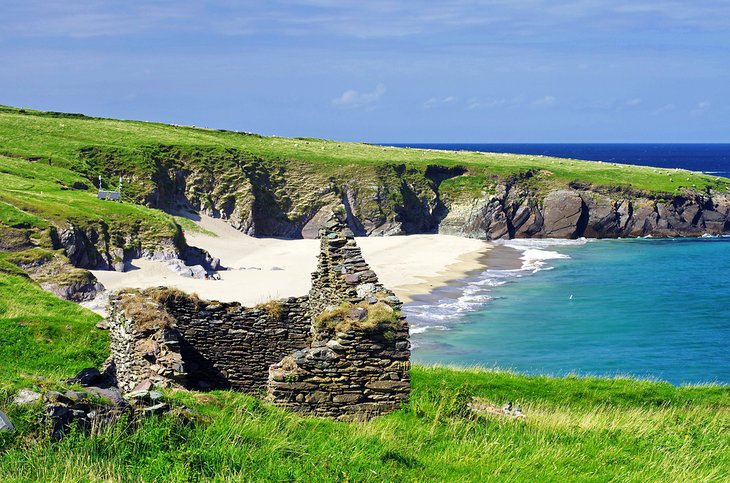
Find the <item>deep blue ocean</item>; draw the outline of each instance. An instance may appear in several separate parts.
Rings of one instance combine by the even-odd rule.
[[[730,383],[730,238],[692,239],[580,240],[515,240],[496,243],[487,256],[488,269],[416,299],[404,307],[412,327],[413,357],[417,362],[505,368],[528,374],[628,376],[662,380],[675,384]],[[730,144],[400,144],[406,146],[437,149],[472,150],[543,155],[687,169],[730,177]]]
[[[393,146],[432,149],[459,150],[553,156],[566,158],[640,165],[667,168],[681,168],[730,178],[730,144],[608,144],[604,143],[568,144],[476,144],[472,143],[462,144],[434,144],[400,143]]]

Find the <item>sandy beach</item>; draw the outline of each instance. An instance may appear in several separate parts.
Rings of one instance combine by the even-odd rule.
[[[202,280],[183,277],[171,271],[164,262],[141,259],[134,260],[128,272],[92,271],[99,280],[109,290],[166,286],[196,293],[202,298],[227,302],[236,301],[246,305],[253,305],[272,299],[306,294],[310,287],[310,275],[316,267],[319,240],[290,240],[253,238],[238,231],[222,220],[203,216],[198,225],[216,236],[199,233],[186,233],[188,244],[202,248],[218,258],[228,270],[220,272],[221,280]],[[415,295],[426,293],[483,266],[484,255],[491,247],[486,241],[443,235],[412,235],[407,236],[360,238],[356,239],[366,260],[384,285],[391,289],[406,303]]]

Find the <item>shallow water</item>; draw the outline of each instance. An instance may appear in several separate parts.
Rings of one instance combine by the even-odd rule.
[[[665,380],[675,384],[714,382],[730,384],[730,238],[703,238],[699,239],[652,239],[589,241],[533,240],[505,242],[502,250],[513,248],[520,259],[521,268],[489,270],[408,304],[405,309],[412,326],[415,362],[506,367],[524,373],[562,375],[572,373],[612,376],[621,374]]]

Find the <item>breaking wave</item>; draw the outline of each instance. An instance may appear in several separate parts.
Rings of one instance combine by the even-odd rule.
[[[569,259],[569,256],[547,248],[562,246],[574,246],[588,243],[586,239],[571,240],[551,239],[519,239],[493,242],[497,246],[503,246],[515,250],[515,259],[522,261],[519,269],[487,269],[475,276],[463,279],[461,284],[448,286],[436,290],[428,296],[404,305],[403,310],[409,320],[411,334],[421,334],[426,332],[449,330],[449,326],[460,322],[466,314],[479,310],[494,299],[492,288],[516,281],[520,278],[540,271],[554,269],[548,262],[559,259]],[[419,344],[414,343],[414,348]]]

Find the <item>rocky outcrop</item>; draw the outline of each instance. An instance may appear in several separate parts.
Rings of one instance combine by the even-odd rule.
[[[650,236],[658,237],[677,236],[700,236],[704,234],[730,234],[730,196],[721,194],[710,195],[697,193],[673,197],[667,200],[655,199],[629,193],[607,193],[591,188],[554,190],[541,197],[514,185],[505,184],[500,186],[497,193],[486,199],[475,199],[469,202],[454,203],[439,228],[439,233],[492,240],[507,238],[576,238],[581,237],[606,238]]]
[[[344,204],[347,224],[356,236],[379,236],[421,233],[440,233],[487,239],[538,237],[573,238],[583,236],[603,238],[646,236],[696,236],[705,233],[730,233],[728,194],[695,191],[687,185],[681,193],[647,193],[620,186],[595,186],[584,183],[551,180],[552,172],[529,170],[506,178],[471,167],[393,163],[361,164],[304,162],[295,160],[262,159],[242,150],[171,146],[144,146],[131,151],[90,148],[81,151],[82,160],[111,177],[124,175],[130,178],[130,189],[137,201],[163,209],[190,209],[227,220],[234,227],[252,236],[297,238],[317,236],[318,227],[336,207]],[[130,160],[145,158],[148,172],[135,177],[124,172]],[[455,189],[454,178],[464,182],[465,190]],[[98,257],[89,254],[89,261],[107,258],[103,249]]]
[[[139,227],[129,226],[113,230],[104,221],[82,227],[74,224],[68,224],[59,228],[53,237],[54,248],[63,248],[66,255],[73,265],[80,268],[125,271],[125,263],[132,259],[141,257],[159,260],[167,260],[181,258],[181,247],[184,247],[184,242],[169,238],[150,237],[140,234]]]
[[[316,237],[319,226],[337,206],[344,204],[348,215],[348,225],[358,235],[372,236],[435,232],[444,213],[437,186],[445,179],[463,174],[464,169],[435,166],[417,168],[403,164],[390,163],[369,167],[365,173],[355,166],[347,166],[333,173],[310,163],[292,160],[265,160],[234,148],[221,152],[213,148],[168,146],[137,147],[131,152],[117,149],[87,148],[81,150],[80,155],[84,162],[112,177],[123,175],[129,179],[129,193],[138,202],[157,208],[172,210],[187,209],[224,219],[237,229],[251,236],[297,238]],[[149,159],[149,172],[139,176],[129,176],[125,159]]]
[[[59,251],[55,252],[38,248],[27,249],[6,255],[5,259],[24,270],[27,275],[35,281],[44,289],[64,299],[79,302],[90,300],[96,297],[97,293],[104,290],[103,285],[99,283],[92,273],[87,270],[74,267],[66,257]]]

